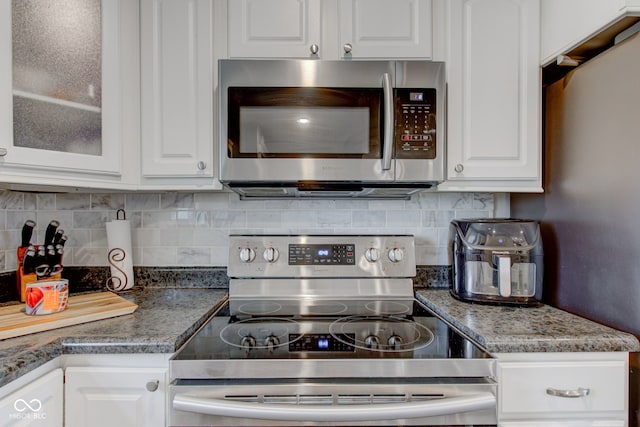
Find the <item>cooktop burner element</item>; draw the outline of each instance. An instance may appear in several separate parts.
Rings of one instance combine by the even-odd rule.
[[[355,348],[378,352],[402,352],[417,351],[431,344],[434,340],[434,335],[428,328],[410,319],[393,316],[348,316],[336,320],[329,325],[329,332],[337,340]],[[361,328],[361,333],[357,334],[347,333],[354,328]]]
[[[247,353],[253,350],[260,349],[266,349],[273,352],[278,346],[287,346],[303,337],[291,333],[297,325],[297,321],[292,319],[263,317],[245,319],[225,326],[220,332],[220,339],[230,346],[243,349]]]

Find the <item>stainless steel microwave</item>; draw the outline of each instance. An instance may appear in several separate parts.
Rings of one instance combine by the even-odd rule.
[[[415,192],[434,187],[444,179],[445,123],[445,72],[443,63],[426,61],[234,60],[221,60],[219,64],[220,134],[220,181],[245,198],[307,197],[330,198],[357,197],[384,198],[406,198]]]

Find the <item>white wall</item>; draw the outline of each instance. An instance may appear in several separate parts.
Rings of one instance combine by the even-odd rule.
[[[63,261],[66,266],[107,266],[107,256],[105,222],[114,219],[117,209],[124,208],[133,226],[134,264],[148,266],[226,266],[228,254],[228,235],[235,233],[388,234],[412,234],[416,236],[418,265],[448,265],[447,246],[449,221],[454,218],[493,217],[504,209],[503,196],[489,193],[422,193],[407,201],[325,200],[240,201],[235,194],[221,192],[211,193],[58,193],[29,193],[0,191],[0,270],[9,271],[16,270],[16,248],[19,244],[22,225],[26,219],[34,219],[37,223],[36,235],[31,243],[42,243],[46,226],[52,219],[58,220],[69,237]]]

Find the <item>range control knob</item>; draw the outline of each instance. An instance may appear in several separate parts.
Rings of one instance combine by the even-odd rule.
[[[380,251],[376,248],[371,247],[373,248],[368,248],[365,252],[365,259],[369,262],[373,262],[371,263],[378,261],[380,258]]]
[[[247,354],[248,353],[256,346],[256,341],[254,337],[250,335],[248,335],[243,337],[240,343],[240,345],[244,350]]]
[[[252,248],[246,247],[245,248],[241,248],[239,254],[240,260],[245,263],[247,263],[252,262],[255,258],[255,252]]]
[[[403,343],[403,339],[399,336],[397,335],[394,335],[390,336],[387,342],[388,346],[393,349],[396,350],[400,349],[400,347]]]
[[[379,338],[374,335],[370,335],[366,337],[364,342],[365,342],[366,347],[370,349],[378,349],[379,347]]]
[[[272,263],[278,260],[279,256],[279,252],[276,248],[270,247],[269,247],[264,250],[263,255],[264,260],[269,263]]]
[[[394,263],[396,263],[402,261],[403,257],[403,250],[400,248],[391,248],[393,249],[389,250],[388,256],[390,261]]]
[[[276,346],[280,345],[280,341],[274,334],[267,336],[264,341],[264,346],[270,351],[268,352],[273,352]]]

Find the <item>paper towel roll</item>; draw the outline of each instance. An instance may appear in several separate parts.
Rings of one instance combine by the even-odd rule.
[[[111,276],[107,281],[106,285],[109,290],[116,291],[128,290],[134,286],[134,278],[133,269],[131,235],[131,226],[129,220],[118,220],[120,219],[106,223],[107,243],[109,251],[108,256],[108,261],[110,265]]]

